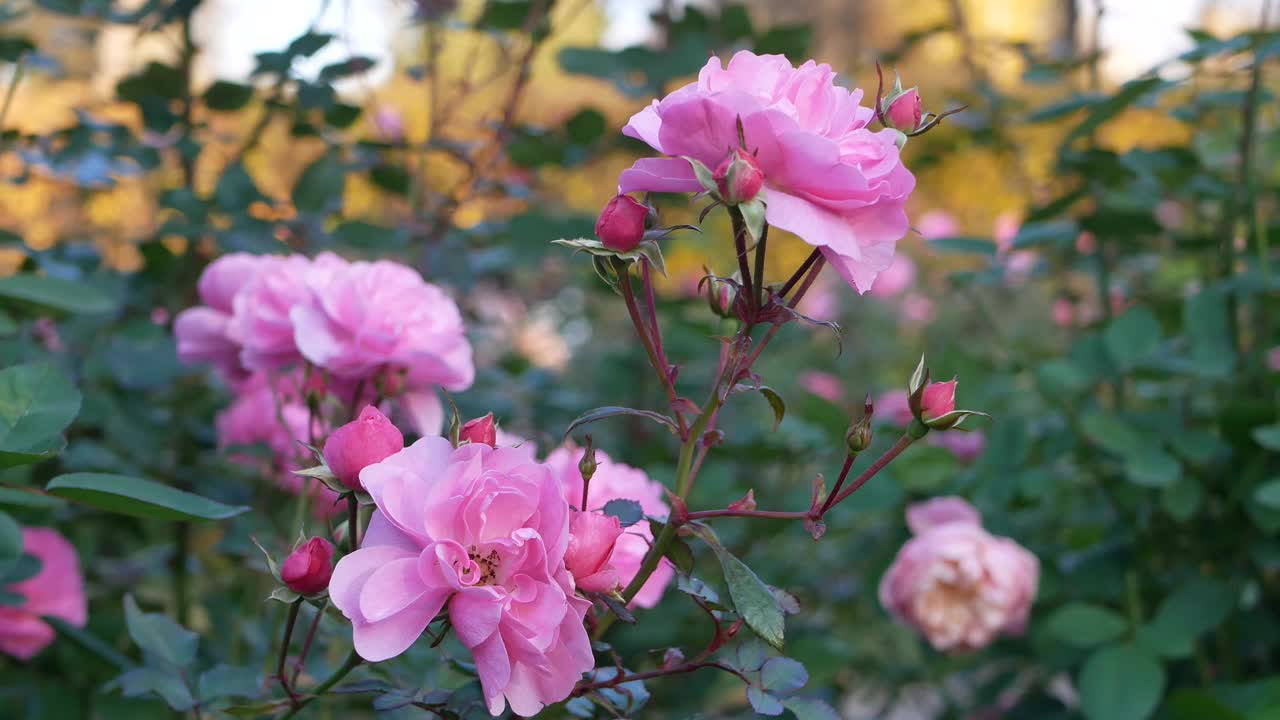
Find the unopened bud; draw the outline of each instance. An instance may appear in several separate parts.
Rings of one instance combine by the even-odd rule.
[[[713,314],[722,318],[729,318],[733,316],[733,287],[728,283],[708,276],[707,281],[707,294],[708,304]]]
[[[640,243],[644,236],[646,219],[651,209],[626,194],[620,194],[612,198],[601,212],[595,226],[595,232],[604,245],[610,249],[624,252],[632,250]]]
[[[869,395],[864,402],[864,409],[862,417],[852,423],[846,433],[845,440],[849,451],[853,456],[865,451],[871,445],[873,434],[871,423],[874,407],[872,400]]]
[[[587,435],[584,453],[578,464],[578,468],[585,484],[590,482],[596,471],[598,466],[596,455],[591,434]]]
[[[496,425],[491,412],[484,416],[467,421],[459,430],[459,441],[488,445],[496,448]]]
[[[755,198],[764,184],[764,174],[754,156],[738,148],[734,148],[715,170],[713,175],[719,195],[726,204],[733,205],[748,202]]]
[[[920,419],[934,429],[945,429],[934,424],[942,418],[955,410],[955,392],[957,381],[953,379],[951,381],[931,383],[923,388],[920,401]]]
[[[290,590],[302,595],[314,595],[327,589],[333,570],[334,546],[328,541],[319,537],[313,537],[290,553],[281,566],[281,579]]]
[[[904,133],[910,133],[919,128],[922,118],[922,102],[917,88],[912,88],[898,94],[890,96],[884,100],[883,114],[887,125],[892,128]]]

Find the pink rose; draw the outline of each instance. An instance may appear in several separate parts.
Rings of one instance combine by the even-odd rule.
[[[877,276],[869,292],[873,296],[882,299],[886,299],[896,297],[911,287],[916,279],[916,265],[910,257],[903,253],[897,253],[887,268]]]
[[[993,237],[996,242],[998,250],[1002,253],[1009,252],[1012,248],[1013,242],[1019,232],[1021,224],[1021,219],[1017,213],[1012,211],[1002,213],[996,217],[993,226]]]
[[[954,216],[944,210],[931,210],[922,214],[917,222],[917,231],[925,238],[930,240],[956,236],[960,233],[960,226]]]
[[[185,363],[209,363],[226,378],[232,380],[243,379],[246,373],[240,361],[241,345],[229,334],[235,296],[275,259],[265,256],[257,256],[244,253],[232,253],[218,258],[209,264],[202,273],[197,286],[202,305],[186,309],[177,315],[174,322],[174,331],[179,359]]]
[[[735,54],[726,68],[713,56],[700,72],[698,80],[672,93],[633,116],[623,132],[670,157],[642,159],[620,175],[619,191],[697,192],[702,189],[685,157],[690,157],[714,169],[730,148],[739,147],[738,123],[740,119],[747,150],[754,155],[765,178],[766,219],[770,224],[791,232],[822,251],[841,276],[861,293],[870,288],[877,274],[889,266],[896,242],[909,230],[904,204],[916,180],[901,163],[894,130],[870,131],[867,126],[875,117],[872,109],[860,105],[862,90],[849,91],[834,84],[835,74],[829,66],[810,61],[796,69],[781,55],[759,56],[744,50]]]
[[[1272,348],[1267,352],[1266,359],[1266,364],[1269,369],[1274,372],[1280,372],[1280,345]]]
[[[407,387],[414,389],[438,385],[455,392],[470,387],[474,377],[471,347],[465,336],[461,315],[455,303],[438,287],[424,281],[414,269],[389,261],[347,263],[329,254],[321,254],[306,279],[305,300],[294,305],[289,313],[297,348],[308,361],[342,378],[370,377],[387,367],[406,371]]]
[[[617,589],[620,583],[618,571],[610,562],[618,539],[623,533],[618,518],[595,512],[585,512],[574,510],[570,526],[570,538],[565,557],[565,563],[578,589],[590,592],[607,592]]]
[[[647,516],[665,519],[669,512],[660,483],[652,480],[641,470],[613,461],[605,452],[596,449],[597,469],[590,482],[587,511],[600,511],[609,500],[628,499],[637,501]],[[653,539],[649,521],[642,520],[623,531],[616,544],[611,561],[623,586],[627,585],[636,575]],[[582,449],[559,448],[550,454],[545,462],[558,480],[567,502],[575,507],[582,502],[582,479],[578,464],[584,454]],[[674,576],[674,568],[664,559],[633,599],[633,605],[646,608],[656,606]]]
[[[895,426],[904,427],[910,425],[914,417],[910,408],[908,393],[904,390],[893,390],[881,393],[874,401],[874,417],[883,419]]]
[[[919,293],[913,292],[903,296],[900,310],[902,319],[908,323],[915,325],[924,325],[932,322],[935,316],[935,310],[933,300]]]
[[[1055,299],[1052,305],[1052,315],[1054,322],[1058,327],[1065,328],[1071,327],[1074,323],[1075,319],[1075,304],[1071,299],[1064,297],[1060,297]]]
[[[595,232],[597,236],[606,247],[619,251],[630,251],[642,241],[645,230],[645,222],[648,212],[648,208],[628,195],[618,194],[609,201],[600,213],[595,225]]]
[[[308,293],[305,280],[312,263],[302,255],[291,255],[286,257],[273,256],[264,258],[264,266],[235,294],[228,333],[241,347],[241,363],[250,370],[269,370],[299,363],[302,359],[294,340],[294,327],[289,315],[293,308],[307,299]]]
[[[986,646],[1000,634],[1022,634],[1038,587],[1039,564],[1036,557],[1012,540],[992,536],[981,527],[978,513],[958,498],[931,501],[926,508],[908,508],[908,520],[917,534],[902,547],[879,584],[880,603],[900,621],[920,631],[936,650],[955,652],[973,651]]]
[[[326,465],[343,484],[353,490],[363,490],[359,474],[365,467],[379,462],[404,448],[403,434],[385,415],[372,405],[367,405],[362,410],[357,419],[334,430],[325,441],[323,452]]]
[[[530,716],[567,697],[583,673],[594,666],[593,652],[582,621],[591,603],[577,596],[563,559],[569,542],[569,508],[548,468],[515,451],[470,443],[454,449],[444,437],[426,437],[363,472],[362,479],[377,507],[360,548],[339,560],[330,583],[331,601],[352,622],[355,650],[368,662],[382,661],[401,654],[418,639],[435,616],[445,607],[460,642],[472,652],[489,712],[498,716],[508,703],[517,715]]]
[[[498,435],[492,412],[484,416],[467,421],[460,429],[459,436],[460,441],[485,444],[496,448]]]
[[[0,651],[22,661],[29,660],[55,640],[55,630],[41,618],[45,616],[56,617],[76,627],[83,627],[87,620],[87,604],[76,550],[60,533],[48,528],[27,527],[22,530],[23,552],[40,559],[41,568],[34,576],[2,588],[7,592],[24,597],[21,604],[0,607]]]
[[[811,394],[833,403],[839,403],[843,397],[844,391],[843,384],[839,378],[829,373],[813,371],[806,371],[799,374],[797,380],[799,385]]]
[[[290,590],[303,595],[313,595],[321,592],[327,588],[332,574],[334,547],[328,540],[318,537],[312,537],[290,553],[280,567],[281,580]]]
[[[939,418],[955,410],[955,392],[957,381],[952,379],[951,381],[931,383],[924,388],[921,398],[921,414],[923,421],[928,422]]]
[[[905,133],[913,132],[919,127],[922,117],[922,101],[917,88],[912,88],[895,98],[887,107],[884,114],[889,126]]]

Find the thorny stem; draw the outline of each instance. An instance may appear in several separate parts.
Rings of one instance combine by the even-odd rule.
[[[296,716],[300,710],[317,697],[321,696],[339,682],[363,661],[353,649],[348,655],[342,666],[338,668],[324,681],[310,692],[308,697],[303,699],[280,719],[285,720]]]
[[[642,273],[642,282],[645,292],[648,319],[652,334],[651,338],[657,358],[660,364],[660,375],[668,394],[668,399],[672,406],[672,410],[676,417],[682,439],[687,432],[686,422],[682,413],[674,406],[678,398],[670,372],[671,365],[666,356],[658,320],[651,266],[648,258],[642,258],[640,262]]]
[[[295,625],[303,600],[299,599],[291,603],[289,609],[279,653],[276,669],[276,678],[289,697],[291,705],[296,709],[300,707],[298,697],[291,687],[285,672],[285,664]]]
[[[318,608],[306,636],[297,661],[296,661],[292,675],[291,682],[296,684],[298,678],[303,669],[312,644],[328,604],[327,597]]]
[[[822,256],[821,249],[815,248],[800,266],[796,270],[783,286],[778,293],[778,298],[784,298],[787,294],[805,275],[813,264],[819,260]]]
[[[825,258],[819,254],[813,261],[805,278],[788,305],[793,310],[797,307],[818,276],[825,265]],[[757,345],[745,365],[748,368],[752,367],[767,346],[780,330],[782,323],[775,323]],[[807,259],[805,265],[811,265]]]
[[[746,237],[747,233],[746,225],[739,210],[735,207],[729,207],[729,212],[733,228],[735,248],[743,290],[748,301],[749,309],[749,317],[754,321],[758,306],[755,300],[755,293],[751,271],[747,259]],[[747,322],[749,327],[752,322]]]
[[[689,520],[696,520],[720,517],[744,517],[765,519],[802,520],[809,517],[810,513],[806,511],[780,511],[720,509],[690,512],[687,516]]]

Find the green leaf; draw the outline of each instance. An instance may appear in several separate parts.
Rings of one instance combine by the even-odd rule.
[[[784,648],[784,613],[767,585],[744,563],[725,548],[711,528],[701,525],[692,525],[693,532],[710,545],[720,561],[724,578],[736,610],[750,628],[762,639],[779,650]]]
[[[1027,223],[1020,227],[1012,243],[1013,248],[1018,249],[1047,246],[1054,247],[1063,247],[1070,246],[1075,240],[1079,234],[1079,227],[1074,221],[1045,221]]]
[[[308,32],[292,41],[286,50],[287,55],[308,57],[314,54],[324,47],[333,39],[333,35],[321,33]]]
[[[664,426],[675,435],[677,431],[675,421],[666,416],[656,412],[616,406],[605,406],[588,411],[573,420],[565,430],[564,434],[565,438],[575,429],[583,425],[595,422],[607,418],[625,415],[640,417],[654,421]]]
[[[45,490],[53,495],[115,513],[162,520],[223,520],[248,511],[248,506],[231,506],[149,480],[125,476],[85,472],[65,474],[51,479]]]
[[[1145,77],[1126,83],[1120,90],[1104,100],[1093,104],[1085,118],[1068,136],[1063,142],[1064,147],[1077,139],[1088,136],[1104,123],[1117,116],[1134,103],[1155,91],[1163,89],[1173,84],[1157,77]]]
[[[7,572],[0,573],[0,587],[27,580],[38,575],[43,567],[43,563],[38,556],[23,553],[16,562],[8,568]]]
[[[956,236],[933,239],[928,242],[928,246],[937,252],[949,254],[961,254],[978,255],[986,257],[995,257],[997,248],[994,242],[984,238]]]
[[[774,657],[765,661],[761,667],[761,687],[770,692],[784,695],[792,693],[804,687],[809,678],[808,673],[803,664],[793,659],[784,657]]]
[[[21,527],[8,513],[0,512],[0,578],[7,576],[17,565],[23,554],[24,541]]]
[[[1073,603],[1060,608],[1047,619],[1047,630],[1062,642],[1077,647],[1092,647],[1104,644],[1119,638],[1128,627],[1128,623],[1123,616],[1107,608],[1083,603]]]
[[[742,216],[745,225],[752,238],[758,241],[763,233],[765,223],[766,203],[764,197],[764,190],[749,202],[740,203],[737,207]]]
[[[1112,321],[1103,332],[1103,341],[1109,355],[1122,370],[1131,369],[1149,357],[1158,347],[1160,340],[1160,326],[1153,314],[1143,306],[1134,306]]]
[[[1078,687],[1082,712],[1088,720],[1143,720],[1151,715],[1159,703],[1165,687],[1165,672],[1158,660],[1142,649],[1129,645],[1109,647],[1096,652],[1087,660],[1079,676]]]
[[[319,213],[329,211],[341,202],[345,179],[343,166],[337,154],[333,152],[326,152],[304,170],[293,189],[292,196],[293,202],[299,211]]]
[[[4,487],[0,487],[0,505],[5,505],[38,509],[57,509],[63,507],[66,503],[61,499],[44,494],[36,490],[32,490]]]
[[[767,386],[762,386],[757,389],[768,401],[774,415],[774,422],[773,429],[776,430],[784,418],[786,410],[785,403],[779,394],[774,390]]]
[[[1252,437],[1258,444],[1266,449],[1274,451],[1280,451],[1280,424],[1275,425],[1255,427],[1251,433]]]
[[[87,631],[69,624],[60,618],[45,615],[44,620],[56,629],[60,636],[66,637],[90,653],[119,670],[123,671],[132,667],[133,663],[109,644]]]
[[[795,715],[796,720],[841,720],[841,717],[833,707],[824,701],[816,698],[800,697],[791,697],[783,700],[783,705]]]
[[[638,501],[627,499],[613,499],[604,504],[603,510],[604,514],[618,519],[621,526],[625,528],[634,525],[644,518],[644,512]]]
[[[116,301],[86,282],[74,282],[58,278],[25,273],[19,273],[8,277],[0,278],[0,297],[23,302],[46,308],[72,313],[95,314],[109,313],[116,308]]]
[[[1231,339],[1228,323],[1228,306],[1226,294],[1220,291],[1205,290],[1186,300],[1183,306],[1183,322],[1186,335],[1190,343],[1190,358],[1199,372],[1207,377],[1222,378],[1229,376],[1235,365],[1235,349]]]
[[[64,444],[59,434],[71,423],[79,411],[81,399],[79,391],[52,365],[45,363],[12,366],[0,371],[0,467],[36,462],[54,455]]]
[[[195,659],[199,635],[184,628],[170,618],[160,613],[142,613],[131,593],[124,596],[124,605],[126,625],[131,639],[151,658],[161,660],[179,669],[189,666]]]
[[[691,548],[685,540],[678,535],[673,537],[665,550],[664,555],[679,572],[689,576],[692,572],[694,567],[694,557]],[[657,537],[664,529],[665,523],[651,519],[649,527],[653,536]]]
[[[1253,495],[1254,502],[1266,508],[1274,510],[1280,510],[1280,478],[1274,478],[1264,483],[1256,488]]]
[[[220,111],[234,111],[242,108],[252,99],[254,92],[254,87],[246,85],[220,80],[215,82],[207,89],[203,95],[204,102],[210,109]]]
[[[1128,424],[1124,419],[1102,411],[1093,410],[1086,413],[1079,420],[1082,433],[1092,442],[1102,448],[1117,455],[1126,456],[1138,454],[1141,450],[1154,442]]]
[[[141,667],[126,671],[113,682],[112,687],[118,687],[126,697],[139,697],[154,693],[162,699],[172,709],[179,712],[184,712],[194,707],[196,702],[180,673],[172,668],[150,667]]]
[[[257,667],[237,667],[221,664],[201,673],[198,683],[198,694],[201,701],[206,702],[214,699],[230,697],[243,698],[256,698],[262,694],[261,675]]]
[[[1137,452],[1131,453],[1126,457],[1125,468],[1126,477],[1135,484],[1146,487],[1168,488],[1178,483],[1182,477],[1182,466],[1177,459],[1156,445],[1147,445]]]
[[[799,64],[806,59],[807,50],[812,40],[812,27],[807,24],[795,24],[797,25],[775,26],[756,39],[754,51],[759,54],[779,54],[784,55],[794,63]]]
[[[1184,637],[1191,641],[1222,624],[1236,607],[1236,598],[1230,587],[1222,581],[1206,578],[1198,578],[1184,584],[1164,600],[1150,624],[1155,631],[1168,637]]]

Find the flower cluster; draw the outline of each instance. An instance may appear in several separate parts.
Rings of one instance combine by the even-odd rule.
[[[1037,557],[1013,541],[991,535],[982,526],[979,512],[959,497],[943,497],[909,506],[906,521],[915,536],[902,547],[878,587],[881,604],[898,619],[919,631],[937,651],[974,651],[988,645],[1001,633],[1020,634],[1025,627],[1038,585],[1039,567]]]

